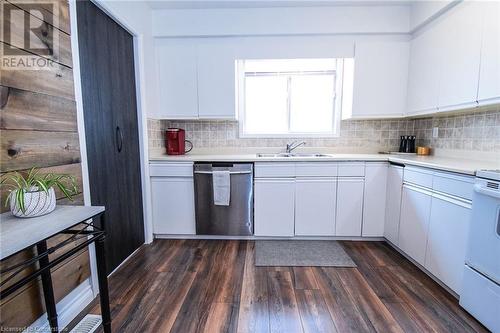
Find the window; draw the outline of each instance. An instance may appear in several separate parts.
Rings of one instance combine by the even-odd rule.
[[[241,60],[237,63],[239,79],[238,91],[240,130],[240,137],[273,137],[316,136],[330,137],[339,135],[341,101],[340,96],[343,59],[269,59],[264,60]]]

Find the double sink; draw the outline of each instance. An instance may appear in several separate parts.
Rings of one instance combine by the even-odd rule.
[[[331,157],[331,155],[318,153],[259,153],[258,152],[257,157],[266,158],[274,158],[293,157]]]

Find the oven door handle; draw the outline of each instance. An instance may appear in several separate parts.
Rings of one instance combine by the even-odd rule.
[[[500,239],[500,207],[497,211],[497,226],[496,230],[497,228],[496,232],[497,230],[497,235]]]
[[[475,184],[474,187],[474,191],[481,194],[488,196],[493,197],[497,199],[500,199],[500,191],[497,191],[491,190],[482,186],[479,184]]]

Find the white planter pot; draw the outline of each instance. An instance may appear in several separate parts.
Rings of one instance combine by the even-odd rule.
[[[13,215],[17,217],[34,217],[43,215],[47,214],[51,212],[55,209],[56,205],[56,200],[54,188],[50,188],[47,193],[43,191],[39,191],[27,192],[24,194],[25,212],[23,213],[16,199],[16,194],[17,190],[11,193],[10,208]]]

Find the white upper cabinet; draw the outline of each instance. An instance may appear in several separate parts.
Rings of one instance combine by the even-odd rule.
[[[498,20],[495,14],[489,13],[491,23],[487,23],[483,18],[487,6],[493,6],[485,2],[463,1],[416,33],[411,41],[409,69],[407,109],[407,115],[414,115],[456,110],[477,106],[478,99],[489,99],[499,96],[498,84],[499,80],[498,53],[498,27],[495,31],[494,26]],[[488,24],[490,28],[482,28]]]
[[[406,102],[409,52],[409,41],[365,41],[356,43],[354,72],[352,113],[343,112],[343,119],[356,118],[362,119],[400,117],[404,114]]]
[[[234,45],[226,39],[203,39],[199,41],[198,50],[198,87],[199,109],[199,118],[235,119],[236,115],[235,100],[235,60]]]
[[[478,87],[480,59],[481,39],[481,25],[482,5],[481,3],[465,1],[446,13],[443,21],[438,23],[436,32],[441,45],[438,49],[440,56],[440,68],[438,102],[439,111],[445,111],[448,109],[471,107],[476,105]]]
[[[439,41],[435,32],[435,27],[432,27],[427,30],[419,34],[411,41],[408,80],[407,114],[414,114],[436,112],[438,103],[438,90],[439,60],[438,51],[441,46]]]
[[[500,3],[495,1],[483,3],[484,10],[482,36],[481,59],[479,82],[478,98],[477,99],[480,105],[484,105],[496,103],[500,103]]]
[[[160,109],[157,116],[161,118],[172,119],[236,119],[235,98],[235,60],[231,45],[228,41],[217,39],[173,38],[175,39],[158,39],[156,43],[158,64],[159,68],[158,79],[160,95]]]
[[[175,119],[193,119],[198,117],[197,65],[196,46],[195,42],[190,39],[162,39],[156,41],[158,68],[158,80],[160,96],[160,108],[157,114],[160,118]]]

